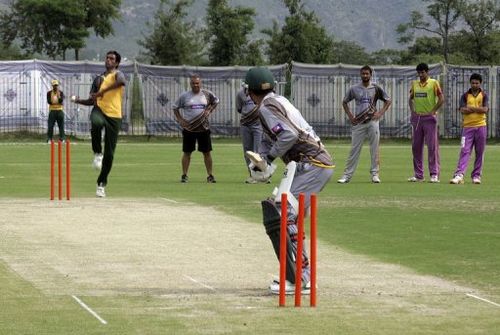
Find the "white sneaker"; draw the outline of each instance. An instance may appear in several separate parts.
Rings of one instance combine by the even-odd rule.
[[[285,293],[286,295],[290,295],[295,294],[295,285],[286,280],[285,283]],[[275,280],[270,284],[269,288],[270,292],[277,295],[279,294],[279,289],[280,285],[279,284],[279,280]],[[301,293],[305,295],[309,295],[310,293],[310,282],[307,283],[302,285]]]
[[[430,183],[438,183],[440,182],[438,176],[436,175],[432,175],[430,179]]]
[[[258,182],[258,181],[251,177],[248,177],[245,181],[246,184],[257,184]]]
[[[96,196],[100,198],[104,198],[106,197],[105,190],[105,186],[102,186],[98,185],[96,191]]]
[[[92,167],[96,170],[100,171],[102,167],[103,155],[104,154],[95,154],[94,159],[92,165]]]
[[[414,177],[416,176],[411,176],[413,177],[410,177],[406,180],[409,182],[423,182],[424,180],[425,179],[421,179]]]
[[[474,177],[472,180],[473,184],[481,184],[481,178],[479,177]]]
[[[464,184],[464,179],[462,174],[457,174],[459,175],[455,175],[450,181],[450,184]]]
[[[373,175],[371,181],[372,179],[372,183],[381,183],[381,181],[378,175]]]
[[[350,179],[348,177],[344,176],[342,176],[338,181],[337,179],[337,183],[344,184],[349,183]]]

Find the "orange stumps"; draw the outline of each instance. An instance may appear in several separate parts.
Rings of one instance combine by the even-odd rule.
[[[61,200],[62,200],[62,141],[58,141],[58,199]]]
[[[70,150],[70,144],[69,140],[66,140],[66,199],[70,201],[71,193],[71,169],[70,164],[71,160],[70,155],[71,157]]]
[[[281,211],[280,234],[280,254],[279,258],[280,266],[279,279],[280,283],[279,290],[279,306],[285,306],[286,299],[285,298],[285,292],[286,270],[287,246],[287,205],[288,201],[286,192],[281,195]]]
[[[69,141],[58,141],[57,150],[57,162],[58,196],[58,200],[62,200],[63,196],[63,163],[66,167],[65,171],[66,175],[65,181],[66,183],[66,199],[70,201],[71,184],[70,169],[70,145]],[[50,200],[55,200],[55,146],[54,141],[50,140]],[[65,157],[65,164],[63,158],[63,148],[66,144]]]
[[[311,277],[310,306],[312,307],[316,307],[317,287],[316,267],[317,261],[317,198],[316,194],[312,194],[310,202],[311,209],[310,220],[310,257]]]
[[[50,144],[50,200],[54,200],[54,185],[55,181],[54,168],[55,161],[54,156],[54,143],[51,139]]]
[[[297,243],[296,264],[295,287],[295,306],[298,307],[301,305],[302,275],[302,259],[303,251],[304,229],[304,220],[305,212],[304,214],[305,206],[305,196],[302,192],[299,195],[299,203],[297,223],[297,231],[298,229],[297,238]]]
[[[306,197],[304,193],[300,193],[298,200],[297,227],[297,247],[295,261],[296,268],[295,277],[295,286],[294,290],[295,298],[295,307],[301,307],[302,291],[309,289],[302,283],[303,266],[304,268],[303,260],[305,233],[305,224],[304,220],[306,213]],[[287,226],[288,222],[288,209],[287,194],[281,194],[281,211],[280,234],[280,247],[279,254],[280,268],[279,291],[279,306],[285,306],[286,280],[287,253],[293,251],[288,249],[287,237],[288,239],[288,230]],[[316,285],[317,280],[316,273],[317,245],[317,196],[311,193],[310,200],[310,257],[309,261],[310,269],[310,307],[316,307],[316,296],[317,292]]]

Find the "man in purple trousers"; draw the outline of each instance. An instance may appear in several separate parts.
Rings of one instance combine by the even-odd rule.
[[[409,100],[409,105],[411,112],[411,121],[413,133],[412,140],[412,147],[414,175],[407,180],[410,182],[420,182],[424,181],[423,157],[424,143],[427,145],[430,180],[431,183],[439,183],[440,164],[438,134],[438,119],[437,115],[439,108],[444,104],[444,97],[438,81],[429,77],[429,68],[427,64],[421,62],[416,68],[419,79],[412,82]]]
[[[460,107],[459,111],[463,114],[463,127],[461,141],[461,149],[457,166],[453,177],[450,181],[451,184],[464,184],[464,175],[467,169],[468,164],[473,148],[475,151],[475,156],[474,167],[471,174],[473,184],[481,184],[482,167],[487,136],[487,128],[486,121],[488,109],[488,95],[481,89],[482,77],[480,74],[474,73],[470,76],[470,89],[461,96],[460,103]]]

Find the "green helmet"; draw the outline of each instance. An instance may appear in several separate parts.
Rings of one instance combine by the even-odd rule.
[[[245,82],[250,90],[261,91],[273,89],[275,84],[274,76],[273,75],[268,68],[262,67],[255,67],[248,70],[245,78]]]

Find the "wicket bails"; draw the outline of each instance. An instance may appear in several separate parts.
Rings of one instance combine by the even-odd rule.
[[[310,307],[316,307],[316,281],[317,237],[317,196],[311,193],[310,200]],[[285,291],[287,248],[287,214],[288,208],[287,193],[281,194],[281,212],[280,235],[280,253],[279,257],[280,261],[279,284],[280,282],[279,293],[279,306],[286,306]],[[299,193],[299,203],[297,223],[298,234],[297,235],[296,267],[295,282],[295,307],[301,307],[302,273],[302,256],[304,241],[305,194]]]
[[[66,184],[66,199],[70,200],[71,191],[70,160],[70,144],[69,140],[63,141],[58,140],[57,144],[58,170],[58,199],[62,201],[63,194],[62,190],[63,186],[63,176],[62,172],[63,164],[63,146],[66,146],[65,160],[66,174],[65,172],[66,178],[65,182]],[[50,200],[55,200],[55,145],[54,141],[50,141]]]

